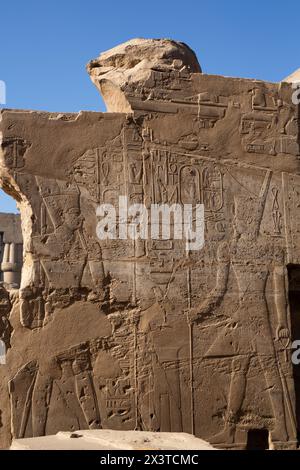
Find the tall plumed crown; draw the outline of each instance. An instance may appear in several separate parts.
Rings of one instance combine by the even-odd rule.
[[[259,231],[261,222],[263,215],[267,193],[269,188],[270,181],[272,172],[269,169],[266,173],[263,183],[260,190],[259,195],[251,194],[238,195],[234,197],[235,216],[237,220],[242,220],[246,222],[253,233],[257,235]]]
[[[79,207],[79,192],[77,186],[74,184],[59,180],[46,179],[37,177],[36,179],[41,196],[54,226],[56,228],[62,224],[63,220],[63,214],[68,208],[75,207]]]

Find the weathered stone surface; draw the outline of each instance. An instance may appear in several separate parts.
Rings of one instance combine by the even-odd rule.
[[[10,450],[216,450],[208,443],[187,433],[171,433],[165,432],[159,433],[139,431],[87,430],[80,430],[75,433],[65,432],[60,432],[53,436],[13,440]],[[107,464],[111,463],[108,460]]]
[[[12,330],[9,320],[9,316],[11,309],[11,302],[9,297],[9,293],[1,284],[0,289],[0,338],[1,344],[0,346],[4,346],[6,350],[11,347],[10,343],[10,339]]]
[[[9,321],[13,329],[6,364],[0,368],[0,406],[2,413],[1,444],[8,448],[10,437],[19,438],[86,429],[107,429],[188,432],[223,447],[246,448],[248,434],[267,431],[274,448],[295,448],[300,420],[299,376],[292,366],[290,339],[300,338],[299,309],[300,226],[299,207],[300,181],[298,108],[291,102],[292,86],[287,83],[278,84],[201,74],[193,54],[184,60],[186,48],[177,57],[178,45],[174,44],[174,59],[183,61],[182,69],[171,63],[172,53],[166,52],[166,68],[155,66],[161,59],[151,41],[149,65],[136,66],[129,50],[121,46],[119,66],[115,52],[107,52],[109,92],[99,85],[109,106],[120,113],[90,113],[66,114],[4,110],[0,112],[1,151],[0,184],[19,201],[24,241],[24,263],[19,299],[13,305]],[[119,195],[128,196],[130,202],[143,203],[148,209],[152,203],[205,204],[205,245],[201,250],[186,252],[186,240],[98,240],[96,209],[100,203],[116,203]],[[102,59],[89,68],[93,81],[102,80],[97,70],[103,66]],[[140,60],[145,54],[143,43],[135,43],[134,55]],[[118,66],[128,85],[119,78]]]
[[[108,112],[130,112],[136,108],[135,104],[136,99],[143,100],[153,99],[155,91],[157,78],[162,72],[164,79],[163,88],[157,87],[156,93],[165,94],[168,80],[171,86],[177,76],[192,73],[201,73],[201,68],[194,53],[186,44],[166,39],[133,39],[102,54],[96,59],[91,61],[87,66],[87,70],[92,80],[103,96]]]

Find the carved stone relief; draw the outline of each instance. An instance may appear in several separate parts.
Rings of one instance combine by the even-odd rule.
[[[108,52],[89,64],[88,70],[112,112],[67,115],[2,110],[0,127],[2,135],[0,183],[20,200],[24,242],[24,263],[21,286],[11,314],[14,334],[10,339],[10,323],[2,318],[2,335],[10,348],[7,368],[0,371],[5,390],[0,388],[0,398],[6,406],[0,437],[4,447],[10,438],[51,434],[61,430],[109,428],[191,432],[223,448],[246,448],[248,430],[267,429],[274,448],[295,448],[300,424],[296,419],[290,335],[292,318],[289,311],[287,265],[300,263],[300,220],[299,216],[300,178],[297,111],[291,101],[291,85],[203,75],[193,52],[181,43],[136,40]],[[171,237],[165,240],[99,239],[96,232],[97,220],[96,210],[99,204],[117,205],[119,196],[126,196],[130,203],[142,203],[149,209],[152,204],[203,204],[205,213],[205,245],[200,251],[187,251],[185,242]]]

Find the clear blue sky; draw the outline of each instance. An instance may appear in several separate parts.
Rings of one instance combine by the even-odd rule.
[[[6,81],[7,91],[6,107],[55,111],[105,110],[100,97],[85,71],[85,64],[101,52],[133,37],[165,37],[185,42],[193,48],[205,73],[256,78],[272,81],[279,81],[300,66],[299,30],[300,0],[254,0],[247,2],[240,0],[151,0],[147,1],[139,0],[1,0],[0,5],[1,57],[0,64],[0,80]],[[1,192],[0,197],[0,211],[16,211],[14,203]]]

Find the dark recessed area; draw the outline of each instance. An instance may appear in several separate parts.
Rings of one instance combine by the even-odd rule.
[[[248,431],[247,446],[247,450],[268,450],[269,448],[269,434],[268,430],[264,429],[254,429]]]

